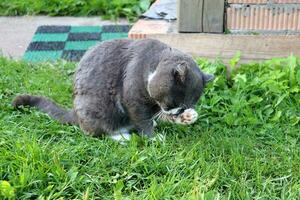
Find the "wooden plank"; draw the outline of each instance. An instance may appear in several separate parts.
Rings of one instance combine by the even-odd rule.
[[[203,22],[202,20],[203,26],[203,32],[210,33],[222,33],[224,28],[224,8],[225,4],[224,0],[204,0],[203,9]]]
[[[147,35],[147,38],[152,38],[157,39],[171,46],[196,57],[204,57],[210,59],[220,58],[226,61],[230,60],[239,50],[241,53],[241,62],[246,63],[252,61],[259,61],[269,59],[276,57],[286,57],[292,54],[296,56],[300,56],[300,35],[274,35],[270,36],[262,35],[234,35],[212,34],[207,34],[203,33],[201,34],[189,33],[191,34],[183,33],[179,34],[179,33],[157,34]]]
[[[138,23],[135,29],[136,34],[142,32],[144,37],[157,39],[170,45],[171,46],[196,57],[204,57],[213,60],[220,57],[225,62],[229,60],[239,51],[241,52],[241,63],[247,63],[253,61],[260,61],[277,57],[286,57],[292,54],[300,57],[300,35],[243,35],[221,34],[195,33],[178,33],[177,29],[176,22],[166,22],[162,24],[160,20],[147,20],[148,23]],[[142,31],[145,30],[151,30],[152,31]],[[150,27],[152,27],[157,27],[154,29]]]
[[[177,19],[178,23],[178,31],[181,32],[201,32],[203,31],[202,26],[202,19],[203,1],[205,0],[179,0],[178,5],[178,15]]]

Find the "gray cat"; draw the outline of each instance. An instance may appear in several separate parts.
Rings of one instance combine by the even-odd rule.
[[[206,83],[213,79],[213,75],[206,74],[201,72],[194,60],[189,56],[161,42],[151,39],[133,40],[123,39],[103,42],[89,50],[83,57],[80,62],[75,76],[74,85],[74,94],[73,109],[66,110],[58,106],[53,102],[43,97],[26,95],[17,96],[13,102],[13,106],[17,108],[21,106],[34,106],[47,113],[52,117],[64,123],[79,125],[84,132],[93,136],[98,136],[105,133],[114,139],[119,140],[130,139],[129,129],[134,129],[141,135],[152,138],[155,124],[154,119],[158,117],[163,120],[183,124],[190,124],[196,121],[198,114],[193,108],[199,99]]]

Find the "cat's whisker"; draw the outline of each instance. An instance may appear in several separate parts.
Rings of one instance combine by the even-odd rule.
[[[151,119],[152,120],[154,120],[160,116],[160,112],[156,113]]]
[[[159,120],[163,115],[163,112],[161,111],[158,117]]]
[[[156,118],[158,119],[164,114],[162,113],[164,112],[160,111],[157,116]]]
[[[157,113],[149,119],[141,120],[144,121],[151,121],[155,120],[155,119],[160,117],[162,115],[162,111],[160,111]]]

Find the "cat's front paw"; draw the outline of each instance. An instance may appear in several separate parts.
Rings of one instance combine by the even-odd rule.
[[[175,122],[179,124],[189,125],[194,123],[198,118],[198,113],[193,109],[188,109],[183,112],[183,113],[176,117]]]

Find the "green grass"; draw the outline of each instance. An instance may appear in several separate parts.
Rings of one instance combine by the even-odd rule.
[[[120,145],[108,139],[99,139],[85,136],[78,127],[62,125],[35,109],[15,110],[10,106],[14,96],[21,93],[44,95],[65,106],[72,106],[72,76],[74,72],[74,64],[61,62],[56,64],[32,64],[0,58],[0,199],[5,196],[20,199],[182,199],[267,199],[300,199],[300,144],[299,140],[300,100],[299,92],[300,76],[300,61],[292,56],[286,59],[275,59],[262,64],[243,65],[238,71],[234,69],[238,60],[238,56],[230,61],[233,72],[231,78],[227,80],[225,66],[221,62],[210,63],[204,60],[199,60],[199,64],[205,71],[215,73],[218,77],[206,88],[206,93],[197,106],[201,118],[193,125],[187,126],[160,124],[155,132],[167,134],[166,143],[152,142],[135,137],[126,145]]]
[[[145,11],[147,10],[152,0],[88,0],[90,1],[82,0],[17,0],[1,0],[0,5],[0,16],[36,15],[64,16],[89,16],[100,15],[106,18],[115,19],[119,17],[126,17],[130,20],[134,20]]]

